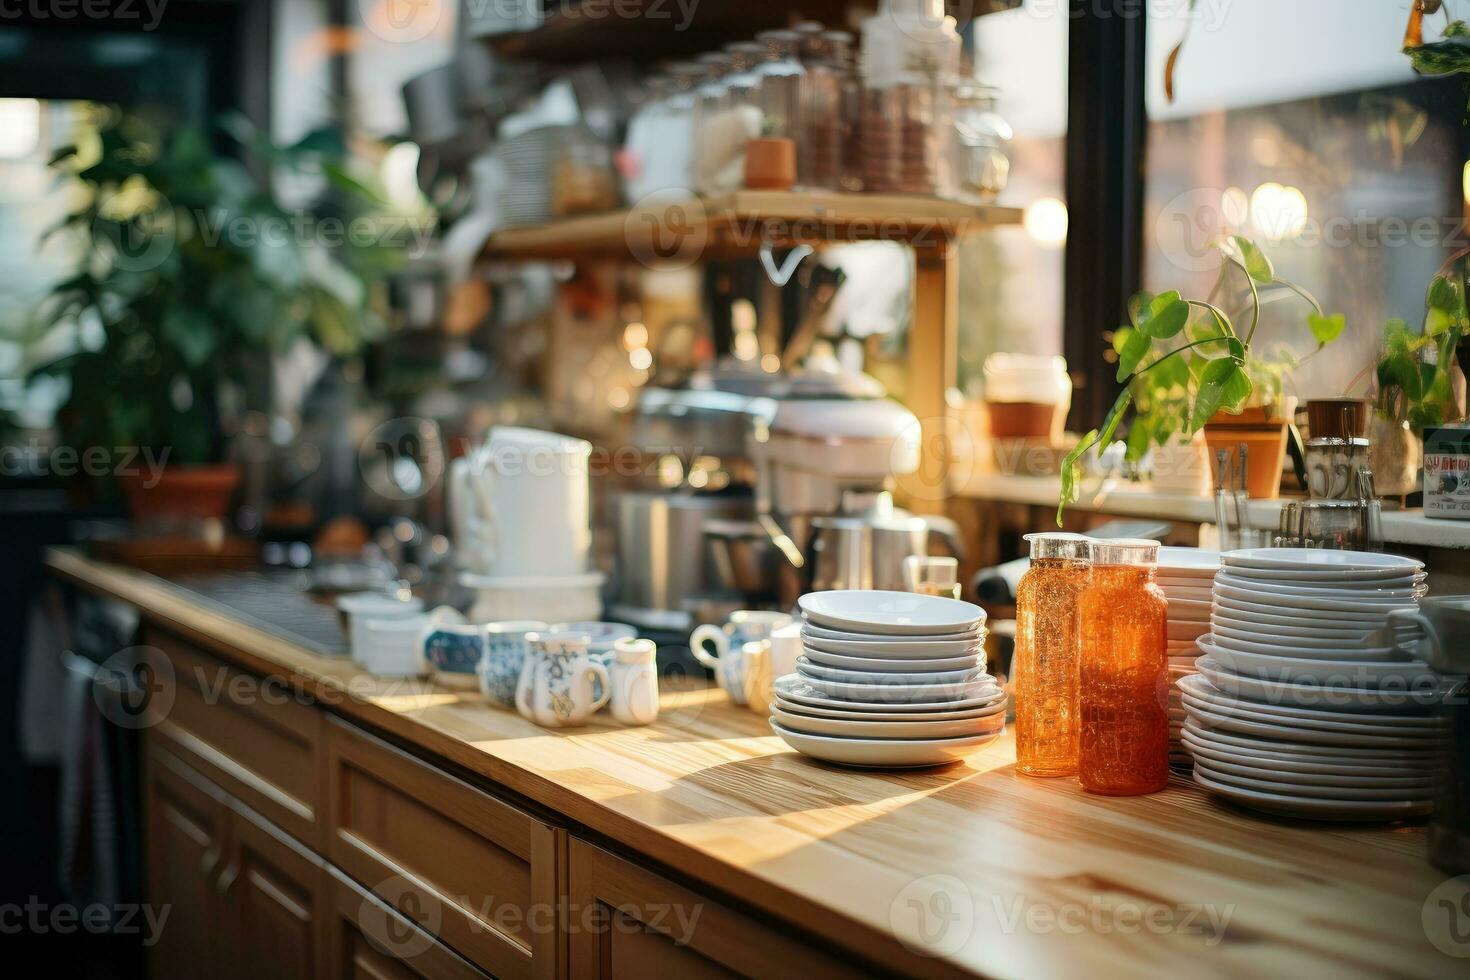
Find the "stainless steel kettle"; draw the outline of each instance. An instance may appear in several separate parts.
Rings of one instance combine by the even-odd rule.
[[[871,496],[868,506],[857,513],[814,518],[806,563],[811,571],[810,590],[861,589],[904,590],[906,586],[903,569],[904,558],[914,555],[929,555],[931,539],[938,537],[949,554],[962,558],[962,539],[957,524],[945,517],[917,516],[893,506],[890,493],[882,492]]]

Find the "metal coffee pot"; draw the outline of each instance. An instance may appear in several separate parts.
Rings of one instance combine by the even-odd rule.
[[[812,537],[808,547],[807,565],[811,570],[811,590],[818,591],[836,589],[864,589],[905,590],[906,582],[903,567],[904,559],[913,555],[928,555],[932,538],[938,537],[949,554],[961,556],[963,539],[956,524],[945,517],[917,516],[893,506],[890,494],[883,492],[871,496],[869,506],[854,513],[819,517],[812,519]]]

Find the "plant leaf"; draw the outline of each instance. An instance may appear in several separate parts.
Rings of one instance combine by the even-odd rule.
[[[1131,403],[1132,395],[1128,388],[1124,388],[1110,409],[1101,431],[1095,429],[1083,436],[1076,446],[1064,459],[1061,468],[1061,490],[1056,517],[1058,527],[1062,526],[1066,506],[1074,502],[1079,497],[1081,476],[1079,461],[1093,447],[1100,444],[1105,447],[1112,440],[1124,412]]]
[[[1114,347],[1119,359],[1116,379],[1121,383],[1132,375],[1139,364],[1151,348],[1150,338],[1140,331],[1130,327],[1123,327],[1116,332],[1114,338]]]
[[[1308,323],[1312,333],[1318,342],[1319,346],[1328,344],[1340,337],[1344,331],[1346,324],[1345,315],[1341,313],[1335,313],[1328,316],[1322,316],[1314,313],[1308,315]]]
[[[1177,292],[1171,291],[1156,296],[1140,313],[1139,329],[1150,337],[1166,339],[1176,336],[1184,327],[1188,320],[1190,312],[1189,305],[1182,300]]]
[[[1233,358],[1219,358],[1208,363],[1201,374],[1199,387],[1191,420],[1191,431],[1196,431],[1204,426],[1224,405],[1231,404],[1238,408],[1251,393],[1252,384],[1238,363]]]
[[[1275,278],[1273,266],[1269,259],[1254,242],[1242,236],[1233,236],[1232,240],[1239,251],[1242,264],[1250,278],[1260,284],[1270,284]]]

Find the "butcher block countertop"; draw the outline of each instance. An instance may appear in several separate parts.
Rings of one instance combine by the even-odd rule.
[[[160,578],[53,549],[47,564],[58,577],[137,607],[144,616],[252,672],[289,678],[343,717],[386,734],[427,758],[478,774],[631,854],[899,973],[990,976],[1450,976],[1466,965],[1439,952],[1425,934],[1437,922],[1425,899],[1448,877],[1426,863],[1423,824],[1360,826],[1290,822],[1229,809],[1177,775],[1162,793],[1140,798],[1089,797],[1072,781],[1017,778],[1010,735],[952,767],[901,773],[847,770],[805,759],[772,735],[763,719],[704,686],[664,692],[660,721],[645,728],[621,728],[609,720],[577,730],[545,731],[471,693],[453,692],[422,682],[375,680],[344,659],[317,657],[296,644],[210,609]]]

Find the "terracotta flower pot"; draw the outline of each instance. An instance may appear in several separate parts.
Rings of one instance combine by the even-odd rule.
[[[744,178],[746,187],[754,189],[777,190],[790,190],[796,180],[796,154],[795,143],[790,139],[770,137],[749,140],[746,145]]]
[[[1240,416],[1222,414],[1216,415],[1204,428],[1205,437],[1209,450],[1213,477],[1218,480],[1216,461],[1219,451],[1224,450],[1233,453],[1241,443],[1247,447],[1246,487],[1249,497],[1255,499],[1276,499],[1280,496],[1282,470],[1288,443],[1287,416],[1279,416],[1276,421],[1252,425],[1239,424]],[[1259,412],[1261,419],[1265,417],[1264,410],[1251,409],[1247,412]]]
[[[240,469],[233,464],[199,465],[169,464],[156,474],[142,469],[117,477],[127,499],[131,515],[138,523],[191,519],[223,519],[228,512],[233,495],[240,481]]]

